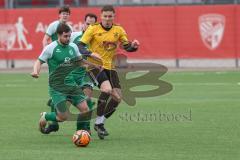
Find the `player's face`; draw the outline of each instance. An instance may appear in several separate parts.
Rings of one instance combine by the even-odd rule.
[[[114,12],[110,11],[103,11],[101,15],[102,25],[106,28],[111,28],[112,24],[113,24],[114,16],[115,16]]]
[[[62,12],[59,14],[59,18],[61,22],[67,22],[69,20],[70,14],[67,12]]]
[[[70,41],[71,32],[67,32],[66,34],[64,31],[62,35],[58,35],[60,43],[64,45],[68,45]]]
[[[89,25],[96,23],[96,19],[93,17],[87,17],[84,23],[81,27],[82,27],[81,30],[86,31],[86,29],[87,29]]]
[[[88,27],[90,25],[96,23],[96,21],[94,17],[87,17],[85,23]]]

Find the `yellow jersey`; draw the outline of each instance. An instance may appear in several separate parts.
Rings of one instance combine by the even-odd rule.
[[[92,52],[98,53],[101,57],[103,61],[103,68],[110,70],[115,68],[114,62],[115,54],[116,56],[116,51],[119,42],[123,44],[124,45],[128,43],[129,43],[128,40],[127,35],[125,31],[121,26],[113,24],[112,28],[108,31],[104,29],[100,23],[96,23],[96,24],[89,26],[87,30],[85,32],[80,40],[82,42],[89,46],[88,49]],[[96,64],[100,64],[89,56],[88,61],[89,61]]]

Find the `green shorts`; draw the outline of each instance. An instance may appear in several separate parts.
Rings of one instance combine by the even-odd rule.
[[[52,98],[52,101],[54,105],[54,107],[58,109],[59,104],[66,103],[64,102],[69,101],[75,106],[76,106],[88,98],[83,94],[73,95],[67,94],[69,95],[67,95],[63,93],[57,91],[51,88],[49,90],[50,97]],[[64,109],[66,109],[65,107]]]

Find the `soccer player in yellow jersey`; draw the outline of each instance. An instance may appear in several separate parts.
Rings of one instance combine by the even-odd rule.
[[[139,46],[139,42],[137,40],[133,40],[131,43],[128,39],[125,30],[121,26],[113,24],[113,22],[115,15],[115,11],[113,6],[106,5],[102,8],[101,13],[101,23],[97,23],[88,27],[88,28],[81,39],[78,46],[81,53],[86,55],[90,54],[95,53],[99,54],[102,60],[102,65],[103,69],[100,71],[96,69],[90,70],[95,77],[98,83],[101,93],[98,100],[97,112],[97,116],[94,128],[97,132],[100,139],[104,139],[104,135],[105,136],[109,135],[104,126],[104,121],[110,117],[115,111],[121,100],[121,88],[117,72],[116,72],[114,64],[113,59],[116,54],[116,50],[119,42],[127,52],[133,52],[137,50]],[[89,58],[88,60],[94,63],[98,62]],[[86,49],[86,46],[89,46],[89,50]]]

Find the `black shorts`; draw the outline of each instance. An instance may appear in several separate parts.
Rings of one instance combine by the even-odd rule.
[[[112,87],[113,88],[121,88],[119,79],[118,74],[115,70],[109,70],[105,69],[101,71],[98,70],[98,69],[94,69],[88,72],[91,72],[89,73],[91,78],[92,78],[93,82],[97,83],[98,87],[100,87],[103,82],[107,80],[109,80]]]

